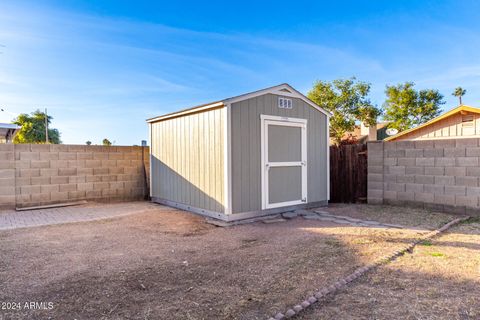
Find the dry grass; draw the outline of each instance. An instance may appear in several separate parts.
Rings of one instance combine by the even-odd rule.
[[[406,230],[354,227],[298,218],[283,223],[271,224],[257,223],[226,228],[217,228],[204,223],[202,218],[177,210],[163,211],[159,210],[112,220],[0,232],[0,279],[0,301],[53,301],[54,309],[50,311],[38,311],[26,310],[11,312],[0,311],[0,319],[48,318],[57,319],[75,318],[80,319],[264,319],[302,300],[318,288],[329,284],[358,267],[372,261],[415,237],[421,232],[417,229]],[[389,207],[373,207],[351,206],[342,208],[342,215],[363,216],[384,222],[399,223],[403,218],[387,219]],[[410,226],[436,227],[446,219],[446,215],[430,214],[428,221],[419,216],[425,213],[405,210],[414,223]],[[361,291],[332,308],[337,309],[345,303],[349,305],[366,295]],[[429,259],[450,259],[451,253],[436,249],[433,245],[424,247],[432,252],[443,252],[447,257],[436,257],[426,254]],[[395,318],[386,313],[379,318]],[[375,217],[367,216],[369,211],[375,211]]]
[[[454,227],[447,233],[416,247],[413,254],[401,257],[393,263],[383,266],[366,277],[360,279],[334,297],[319,303],[312,310],[308,310],[300,319],[449,319],[480,319],[480,221],[477,220]]]
[[[381,205],[349,204],[330,204],[328,208],[318,208],[327,211],[332,214],[343,215],[349,216],[355,218],[367,220],[375,220],[384,223],[394,224],[421,229],[434,229],[438,228],[452,220],[452,215],[418,208],[412,208]]]

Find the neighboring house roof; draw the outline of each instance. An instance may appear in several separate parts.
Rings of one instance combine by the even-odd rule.
[[[22,127],[15,124],[5,123],[0,123],[0,137],[2,137],[2,139],[8,140],[12,140],[15,135],[21,128]]]
[[[439,121],[458,113],[463,112],[468,112],[480,114],[480,109],[465,105],[461,105],[425,123],[418,126],[401,132],[393,136],[386,138],[385,141],[389,141],[394,140],[404,135],[415,131],[420,129],[431,125]]]
[[[199,112],[223,107],[229,104],[263,95],[269,93],[276,94],[288,97],[298,98],[302,100],[327,116],[330,117],[331,113],[319,106],[302,94],[288,84],[284,83],[279,85],[244,94],[209,103],[178,111],[145,120],[149,123],[155,122]]]
[[[21,127],[15,124],[7,123],[0,123],[0,129],[20,129]]]

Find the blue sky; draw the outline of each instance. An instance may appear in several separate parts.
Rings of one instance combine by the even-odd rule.
[[[414,80],[418,88],[437,88],[445,95],[448,110],[458,102],[450,94],[457,85],[468,89],[463,102],[480,108],[480,3],[476,1],[253,1],[115,1],[111,0],[95,1],[54,0],[48,1],[3,0],[0,4],[0,106],[7,110],[0,113],[0,122],[8,122],[19,113],[46,107],[54,118],[53,125],[61,131],[63,143],[83,143],[88,140],[98,144],[107,137],[118,145],[138,144],[147,137],[146,118],[285,82],[306,93],[316,79],[329,80],[353,76],[372,83],[371,100],[378,105],[383,103],[385,85]]]

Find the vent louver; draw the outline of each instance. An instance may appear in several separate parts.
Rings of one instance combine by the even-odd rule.
[[[279,97],[278,102],[278,107],[280,108],[287,109],[291,109],[293,108],[293,104],[292,99],[284,98],[283,97]]]

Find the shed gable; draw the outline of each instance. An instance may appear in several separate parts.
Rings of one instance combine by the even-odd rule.
[[[301,98],[291,97],[293,105],[291,109],[278,108],[278,98],[286,95],[267,93],[236,102],[231,104],[231,130],[232,170],[232,194],[236,196],[232,200],[232,213],[257,211],[262,209],[261,192],[262,194],[261,177],[261,122],[260,115],[268,115],[292,118],[307,119],[308,172],[308,196],[309,202],[324,201],[328,199],[327,173],[328,169],[328,147],[327,143],[328,129],[328,117],[323,113],[313,108]]]

